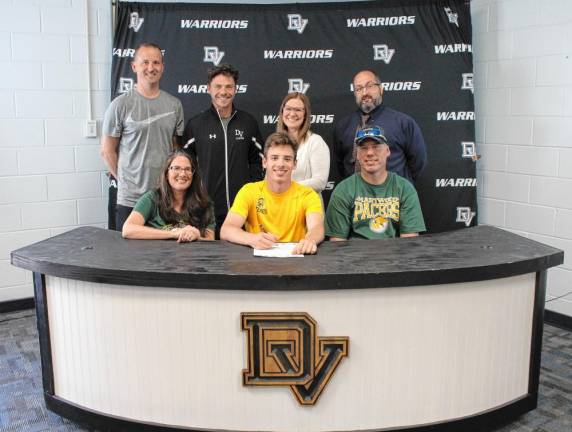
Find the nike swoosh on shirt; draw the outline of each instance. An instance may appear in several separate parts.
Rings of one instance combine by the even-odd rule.
[[[126,123],[132,123],[138,125],[148,125],[160,119],[175,113],[175,111],[171,111],[173,112],[169,112],[155,115],[150,117],[146,119],[137,121],[133,120],[130,113],[126,119]]]

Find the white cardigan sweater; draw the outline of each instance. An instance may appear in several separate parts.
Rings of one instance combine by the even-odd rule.
[[[308,131],[306,139],[299,145],[297,153],[297,165],[292,174],[292,179],[301,184],[310,187],[319,193],[324,189],[328,181],[330,164],[330,152],[327,145],[320,135]]]

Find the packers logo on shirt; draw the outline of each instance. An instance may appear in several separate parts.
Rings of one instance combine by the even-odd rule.
[[[377,216],[379,217],[372,218],[369,223],[369,226],[370,230],[376,233],[382,233],[386,231],[388,226],[389,222],[388,220],[381,216]]]
[[[378,228],[378,225],[382,225],[390,220],[399,221],[400,207],[400,201],[398,197],[386,197],[382,198],[374,197],[365,197],[357,196],[354,201],[354,212],[353,219],[354,223],[360,221],[371,220],[370,225],[373,231]]]
[[[267,210],[265,208],[265,202],[264,197],[259,197],[256,203],[256,211],[257,213],[266,214],[267,212]]]

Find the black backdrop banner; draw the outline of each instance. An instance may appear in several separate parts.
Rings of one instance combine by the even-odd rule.
[[[142,42],[155,42],[164,49],[165,70],[160,87],[181,99],[186,121],[207,108],[211,102],[206,87],[207,70],[214,65],[230,63],[241,71],[235,105],[257,117],[264,138],[274,130],[281,99],[290,91],[302,91],[311,99],[313,118],[312,130],[321,135],[332,148],[334,123],[357,108],[351,88],[352,77],[362,68],[378,71],[384,88],[384,104],[412,116],[419,124],[427,144],[428,164],[416,184],[429,233],[476,225],[476,162],[478,158],[475,148],[472,50],[469,0],[386,0],[365,2],[257,5],[178,3],[147,3],[119,2],[113,52],[112,73],[112,98],[136,85],[130,66],[135,47]],[[328,189],[332,189],[339,178],[333,160]]]

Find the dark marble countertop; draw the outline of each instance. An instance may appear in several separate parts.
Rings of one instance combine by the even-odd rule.
[[[92,227],[82,227],[11,252],[12,265],[36,272],[71,279],[114,284],[214,289],[269,290],[345,289],[423,285],[488,280],[535,272],[562,264],[564,255],[562,251],[491,226],[479,226],[459,230],[413,238],[339,242],[325,242],[319,248],[317,255],[300,258],[254,258],[252,248],[221,242],[197,242],[181,244],[171,240],[124,240],[118,232]]]

